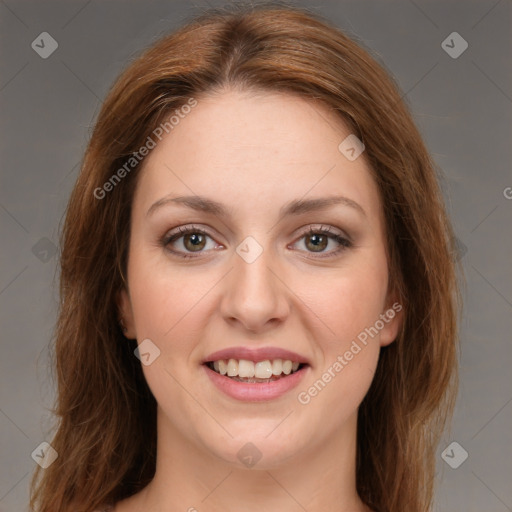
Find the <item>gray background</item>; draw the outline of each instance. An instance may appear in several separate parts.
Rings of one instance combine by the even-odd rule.
[[[512,0],[470,1],[326,1],[296,4],[310,7],[360,39],[398,80],[429,148],[445,175],[442,185],[459,241],[467,279],[464,316],[461,327],[461,387],[452,431],[446,434],[438,453],[436,511],[467,511],[504,512],[512,509],[512,403],[512,350],[510,342],[512,291],[510,270],[512,201],[505,196],[511,186],[512,120]],[[217,2],[94,0],[53,2],[0,0],[1,72],[0,76],[1,134],[0,232],[1,236],[0,285],[1,350],[0,361],[0,512],[16,512],[27,509],[29,478],[35,466],[30,454],[43,441],[50,440],[48,407],[54,402],[48,347],[55,321],[58,277],[56,247],[61,220],[93,122],[111,83],[125,64],[160,35],[180,25],[187,16]],[[30,46],[43,31],[49,32],[60,46],[48,59],[42,59]],[[456,470],[441,459],[441,451],[456,440],[470,455]],[[440,45],[455,30],[469,43],[468,49],[455,60]],[[450,451],[451,461],[460,462],[461,448]]]

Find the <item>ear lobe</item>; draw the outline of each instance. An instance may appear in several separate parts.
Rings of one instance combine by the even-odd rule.
[[[402,304],[396,300],[392,305],[385,310],[381,316],[384,326],[380,333],[380,346],[386,346],[392,343],[396,339],[403,324],[404,313]]]
[[[126,338],[131,339],[136,339],[136,333],[134,323],[133,312],[130,298],[127,291],[123,286],[123,289],[118,292],[117,297],[117,304],[120,320],[120,324],[123,329],[123,333]]]

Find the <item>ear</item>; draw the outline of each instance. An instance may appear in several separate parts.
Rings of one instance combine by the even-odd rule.
[[[117,304],[120,320],[121,318],[122,326],[126,328],[126,331],[123,331],[124,336],[129,339],[136,339],[136,332],[134,322],[132,306],[128,291],[123,287],[121,291],[117,294]]]
[[[403,306],[399,298],[397,293],[391,293],[388,297],[385,310],[382,313],[380,317],[384,324],[384,326],[380,332],[380,346],[386,346],[394,342],[398,335],[403,324],[404,310]]]

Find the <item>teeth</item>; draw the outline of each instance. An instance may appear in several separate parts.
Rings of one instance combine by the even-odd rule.
[[[234,359],[229,359],[227,366],[227,374],[229,377],[238,376],[238,361]]]
[[[268,360],[264,360],[266,361],[257,362],[255,365],[255,376],[258,378],[263,378],[263,379],[272,377],[273,373],[272,368],[272,363]]]
[[[251,361],[243,360],[239,360],[238,365],[238,376],[241,377],[248,377],[250,378],[255,376],[255,367],[253,362]]]
[[[282,359],[275,359],[273,362],[272,367],[272,371],[273,375],[280,375],[282,372]]]
[[[227,360],[219,360],[213,362],[213,369],[218,373],[232,377],[264,379],[270,379],[274,376],[287,375],[298,370],[300,363],[289,360],[276,359],[272,361],[268,360],[260,361],[255,363],[252,361],[241,359],[239,360],[233,359]]]
[[[227,373],[227,365],[225,361],[223,360],[219,360],[218,362],[217,360],[219,367],[219,373],[222,375],[226,375]],[[215,364],[214,362],[214,366],[215,368]]]

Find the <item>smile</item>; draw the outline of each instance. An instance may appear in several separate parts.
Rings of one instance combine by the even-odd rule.
[[[300,362],[294,362],[290,360],[284,360],[279,358],[272,360],[267,360],[256,362],[244,359],[235,359],[231,358],[224,360],[222,359],[208,363],[213,370],[222,375],[226,375],[237,380],[242,380],[246,382],[250,382],[250,380],[245,380],[255,378],[254,382],[280,378],[283,375],[288,375],[298,370],[300,366]]]
[[[219,390],[233,398],[244,401],[265,401],[274,399],[279,397],[298,385],[309,368],[308,364],[290,360],[277,358],[272,360],[266,360],[255,362],[243,359],[234,359],[230,358],[207,362],[203,364],[209,378]]]

